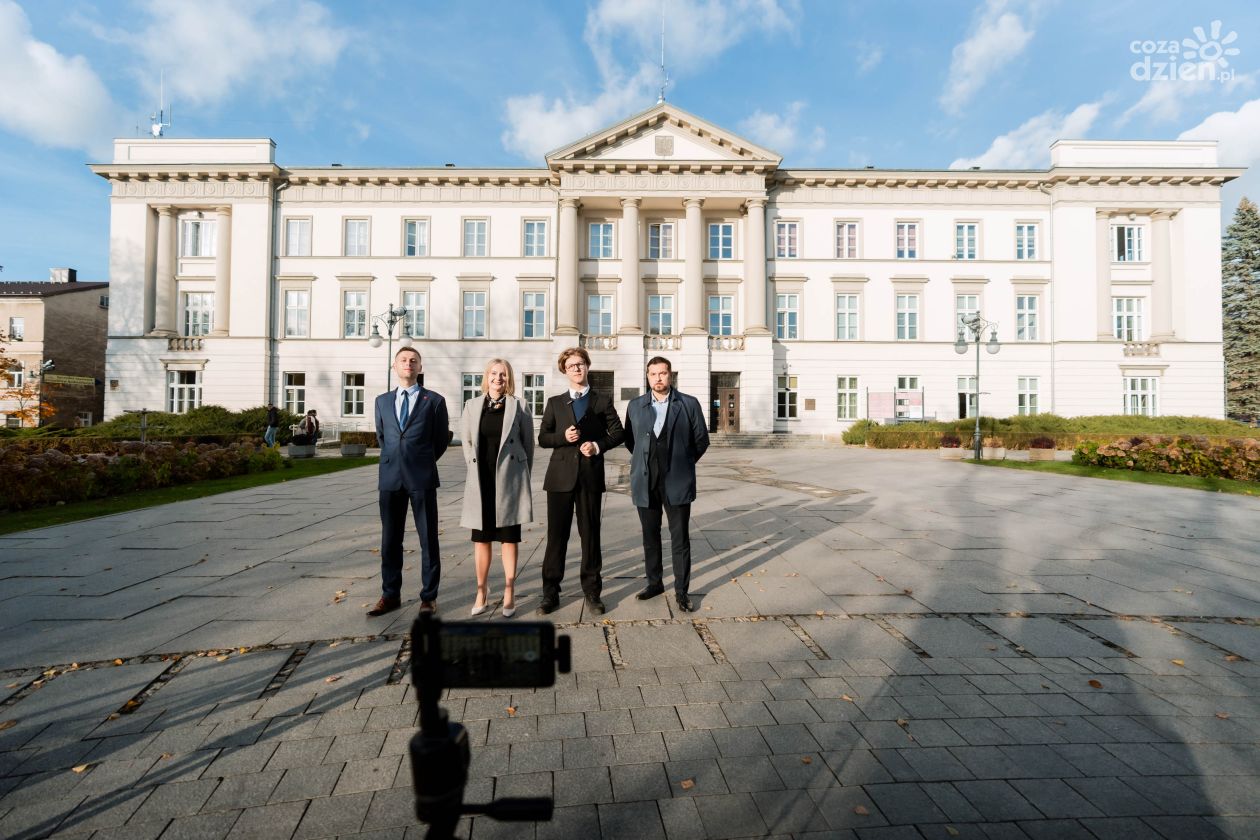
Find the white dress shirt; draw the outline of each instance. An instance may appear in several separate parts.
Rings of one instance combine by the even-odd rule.
[[[401,413],[404,392],[408,395],[408,406],[409,416],[414,413],[417,407],[416,404],[420,388],[417,382],[408,388],[404,388],[400,386],[396,389],[395,404],[395,416],[401,426]]]

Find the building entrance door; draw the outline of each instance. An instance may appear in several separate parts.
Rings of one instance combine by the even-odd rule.
[[[717,431],[726,433],[739,431],[739,388],[728,388],[718,389],[718,399],[721,406],[718,412]]]

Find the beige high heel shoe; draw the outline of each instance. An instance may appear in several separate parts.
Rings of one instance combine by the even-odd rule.
[[[481,597],[482,602],[481,606],[474,605],[471,610],[470,614],[474,617],[484,614],[489,608],[489,601],[488,584],[487,587],[477,587],[477,593]]]
[[[503,618],[509,618],[513,617],[516,611],[514,600],[514,588],[515,580],[510,583],[505,583],[504,590],[504,598],[501,613]],[[507,602],[511,599],[511,605]]]

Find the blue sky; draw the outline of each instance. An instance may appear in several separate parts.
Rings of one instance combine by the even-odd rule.
[[[542,166],[542,153],[646,108],[657,100],[661,0],[615,0],[471,3],[386,0],[199,0],[0,0],[0,280],[45,279],[50,266],[75,266],[83,279],[108,279],[107,187],[84,164],[109,160],[111,138],[146,131],[163,76],[174,116],[171,137],[271,137],[281,165]],[[1219,139],[1222,163],[1260,167],[1260,4],[1249,2],[1162,3],[983,0],[968,2],[843,3],[821,0],[665,0],[670,102],[782,153],[785,167],[1045,167],[1053,139]],[[1226,79],[1158,82],[1133,79],[1134,41],[1158,51],[1152,61],[1190,60],[1182,39],[1198,43],[1197,26],[1207,41],[1235,51],[1212,71]],[[1250,172],[1223,192],[1228,216],[1241,194],[1260,197],[1260,175]]]

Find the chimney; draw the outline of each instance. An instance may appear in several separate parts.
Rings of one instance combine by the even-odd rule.
[[[73,283],[77,281],[77,271],[73,268],[52,268],[50,271],[50,282],[55,283]]]

